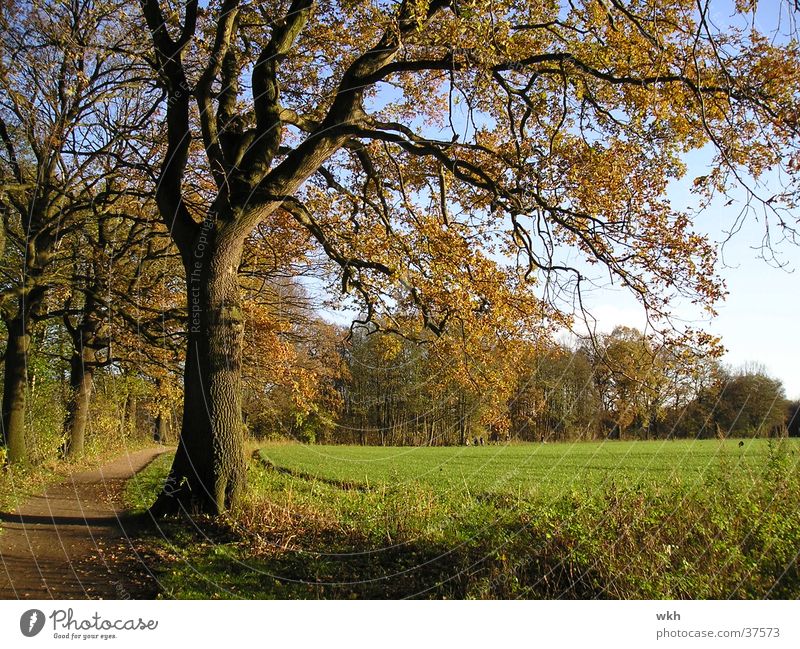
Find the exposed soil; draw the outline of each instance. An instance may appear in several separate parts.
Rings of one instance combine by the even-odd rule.
[[[0,513],[0,599],[124,599],[153,597],[157,591],[157,583],[147,567],[148,561],[139,555],[132,539],[149,519],[127,516],[124,512],[122,497],[126,480],[142,469],[166,449],[160,447],[130,453],[98,469],[75,474],[62,484],[50,488],[43,494],[32,498],[12,513]]]

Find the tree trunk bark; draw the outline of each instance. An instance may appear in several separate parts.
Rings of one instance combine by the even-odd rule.
[[[93,382],[93,369],[85,360],[82,354],[74,353],[71,360],[70,383],[70,397],[65,425],[66,437],[63,450],[63,455],[71,459],[78,457],[83,453],[85,444],[85,434],[89,417],[89,412]]]
[[[219,514],[235,506],[245,487],[246,465],[244,454],[244,431],[241,407],[241,360],[244,324],[240,301],[237,270],[241,259],[242,242],[227,241],[204,228],[195,246],[194,257],[186,266],[189,310],[189,331],[184,380],[184,405],[181,435],[173,466],[164,489],[151,510],[157,516],[181,511]]]
[[[163,444],[167,441],[168,420],[166,416],[163,412],[159,412],[156,417],[155,425],[154,438],[158,443]]]
[[[25,421],[27,386],[27,356],[30,348],[31,336],[27,324],[29,319],[17,317],[7,323],[8,337],[4,361],[4,383],[2,407],[2,441],[8,452],[8,462],[12,464],[24,464],[27,460],[25,436]]]
[[[84,452],[85,435],[88,422],[94,371],[97,361],[94,355],[100,319],[97,311],[97,302],[90,296],[86,296],[80,323],[75,329],[70,328],[73,346],[70,362],[70,390],[64,427],[65,439],[61,455],[72,459],[80,456]]]

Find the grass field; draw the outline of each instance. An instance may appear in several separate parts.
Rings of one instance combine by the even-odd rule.
[[[800,464],[798,440],[758,441],[623,442],[438,448],[387,448],[272,444],[257,450],[249,470],[249,493],[246,503],[224,523],[207,520],[168,523],[146,543],[157,546],[164,563],[157,568],[165,597],[320,598],[752,598],[800,596]],[[129,501],[133,507],[144,508],[154,497],[169,466],[165,457],[129,484]]]
[[[429,486],[442,495],[463,493],[505,493],[524,497],[551,496],[576,491],[598,491],[616,484],[651,488],[676,487],[702,487],[707,480],[722,470],[738,477],[744,485],[759,482],[769,458],[771,446],[768,440],[732,440],[683,440],[679,441],[577,443],[571,444],[523,444],[471,447],[412,447],[310,446],[295,444],[271,445],[261,450],[262,457],[277,467],[307,478],[318,478],[347,486],[373,487],[383,485],[401,488],[411,482]],[[800,440],[786,440],[785,447],[790,456],[800,450]]]

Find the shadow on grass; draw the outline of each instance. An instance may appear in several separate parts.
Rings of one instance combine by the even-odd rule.
[[[159,547],[159,562],[154,567],[164,597],[184,599],[242,598],[247,599],[388,599],[545,598],[590,599],[604,596],[591,569],[583,571],[563,561],[564,552],[530,538],[519,538],[518,542],[540,547],[538,551],[526,553],[517,548],[509,549],[512,559],[490,543],[449,546],[420,542],[407,542],[400,545],[376,547],[357,535],[322,532],[306,543],[296,538],[290,549],[262,539],[258,548],[225,525],[209,519],[174,519],[168,522],[151,522],[141,540],[147,547]]]

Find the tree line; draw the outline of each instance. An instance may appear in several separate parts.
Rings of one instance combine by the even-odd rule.
[[[251,435],[286,438],[307,442],[385,445],[460,445],[522,441],[546,442],[615,439],[721,439],[797,435],[797,403],[787,400],[782,384],[755,364],[732,370],[713,358],[679,357],[675,349],[658,349],[652,340],[637,330],[621,326],[595,340],[578,341],[571,344],[515,344],[514,359],[506,359],[497,351],[498,380],[473,382],[468,377],[476,368],[459,367],[448,351],[443,357],[435,347],[401,338],[364,326],[349,332],[318,321],[327,331],[314,334],[317,369],[305,377],[313,399],[293,402],[280,386],[260,402],[251,400],[245,412]]]

